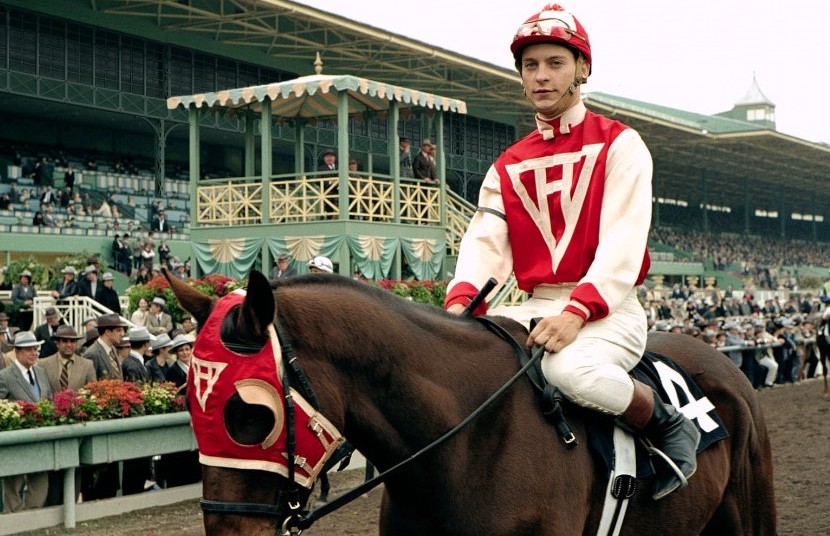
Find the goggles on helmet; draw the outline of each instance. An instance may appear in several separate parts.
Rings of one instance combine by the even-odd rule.
[[[566,22],[557,18],[549,18],[545,19],[539,19],[526,22],[519,27],[513,41],[534,35],[547,36],[566,41],[570,41],[573,36],[587,45],[588,42],[586,38],[570,28]]]

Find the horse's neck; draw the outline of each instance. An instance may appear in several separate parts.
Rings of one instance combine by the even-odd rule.
[[[350,441],[380,467],[398,462],[438,437],[463,419],[515,371],[516,364],[503,348],[493,348],[490,336],[474,325],[415,308],[407,310],[408,304],[382,303],[373,296],[349,290],[334,289],[322,299],[316,294],[287,293],[282,300],[285,323],[304,362],[312,361],[314,370],[309,371],[314,390],[319,392],[324,414],[342,427],[342,431]]]

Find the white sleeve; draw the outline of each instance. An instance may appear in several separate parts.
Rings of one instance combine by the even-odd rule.
[[[513,266],[512,251],[510,246],[504,206],[501,194],[500,177],[492,165],[480,188],[478,209],[473,216],[461,242],[458,260],[454,277],[448,288],[448,294],[456,284],[463,282],[471,284],[477,289],[481,289],[490,277],[495,277],[499,283],[488,298],[492,297],[500,286],[505,282],[512,272]]]
[[[618,136],[609,148],[606,166],[605,186],[600,220],[599,241],[592,264],[580,284],[589,283],[595,287],[607,305],[609,314],[615,311],[635,285],[643,264],[651,221],[652,205],[652,161],[650,153],[637,132],[628,128]]]

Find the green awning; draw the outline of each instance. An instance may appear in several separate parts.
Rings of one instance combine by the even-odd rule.
[[[187,109],[193,104],[196,108],[223,109],[229,113],[241,108],[251,109],[257,112],[261,110],[260,102],[267,98],[272,101],[272,116],[286,118],[306,118],[336,116],[338,93],[345,91],[349,94],[349,114],[367,111],[386,111],[390,101],[397,101],[404,107],[417,107],[466,114],[466,102],[420,91],[348,75],[311,75],[287,81],[264,85],[168,98],[167,107],[171,110],[181,106]]]

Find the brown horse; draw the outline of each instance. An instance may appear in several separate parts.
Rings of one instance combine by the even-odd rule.
[[[325,416],[382,472],[408,457],[463,420],[517,371],[517,360],[510,346],[472,320],[452,315],[342,277],[311,275],[285,280],[272,289],[263,275],[252,271],[246,297],[222,323],[221,339],[254,349],[266,343],[269,323],[277,323],[308,377]],[[422,459],[392,474],[386,482],[379,521],[380,535],[519,535],[536,536],[596,534],[608,477],[598,472],[586,441],[584,423],[590,412],[572,411],[567,415],[581,446],[567,449],[539,411],[540,404],[528,381],[519,381],[464,430]],[[771,453],[765,422],[753,390],[740,370],[710,346],[684,335],[654,334],[649,339],[648,349],[673,358],[690,374],[715,406],[730,435],[699,455],[698,469],[687,487],[658,502],[652,500],[648,481],[643,481],[630,503],[622,535],[772,535],[777,532]],[[288,480],[271,472],[203,466],[204,500],[274,505],[280,502]],[[238,403],[225,411],[226,432],[242,443],[261,441],[273,424],[272,410],[256,404]],[[270,516],[207,512],[204,518],[207,535],[273,535],[284,520]],[[170,282],[181,305],[204,326],[217,302],[172,277]],[[510,328],[523,340],[527,333],[517,323]]]

